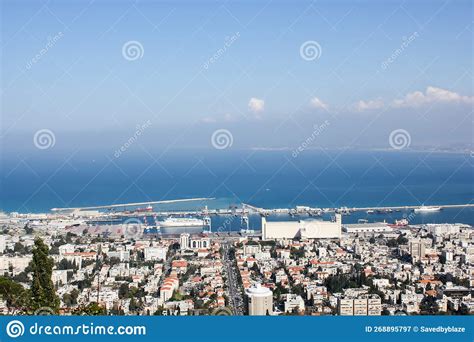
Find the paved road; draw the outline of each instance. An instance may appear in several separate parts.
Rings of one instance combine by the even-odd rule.
[[[224,267],[225,272],[226,272],[229,291],[229,298],[232,309],[234,315],[244,315],[244,310],[243,306],[244,304],[240,289],[240,285],[238,281],[236,268],[234,265],[234,260],[231,260],[229,254],[230,248],[228,244],[224,243],[222,247],[224,251],[223,255]]]
[[[170,251],[170,253],[169,257],[167,257],[163,266],[163,271],[158,283],[161,288],[161,286],[165,278],[167,277],[171,270],[171,263],[176,253],[175,251]]]

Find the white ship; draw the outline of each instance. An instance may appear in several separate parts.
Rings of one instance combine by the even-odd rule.
[[[205,224],[204,220],[195,218],[176,218],[170,217],[163,220],[165,221],[158,222],[158,226],[166,228],[171,227],[203,227]]]
[[[44,227],[48,227],[48,226],[52,228],[62,229],[68,227],[83,225],[87,222],[83,220],[65,219],[54,219],[52,220],[43,220],[45,221],[37,220],[33,220],[29,221],[28,225],[32,227],[38,227],[36,228]]]
[[[441,207],[435,206],[422,206],[418,208],[415,208],[414,211],[415,213],[422,212],[433,212],[440,211],[441,209]]]

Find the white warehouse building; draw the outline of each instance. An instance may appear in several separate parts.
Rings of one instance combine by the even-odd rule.
[[[312,220],[288,221],[267,221],[264,216],[262,219],[262,240],[277,239],[292,239],[296,238],[319,239],[341,239],[341,215],[336,213],[334,221]]]
[[[385,233],[392,232],[395,230],[389,226],[386,222],[375,222],[373,223],[365,223],[351,224],[347,224],[343,226],[343,231],[347,233]]]

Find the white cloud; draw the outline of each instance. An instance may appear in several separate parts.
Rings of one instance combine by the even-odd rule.
[[[421,91],[417,91],[407,94],[403,99],[397,99],[393,101],[392,105],[397,108],[404,107],[418,107],[431,104],[438,103],[443,103],[447,104],[451,103],[456,104],[474,104],[474,97],[470,96],[464,96],[454,92],[447,90],[435,87],[429,86],[424,93]]]
[[[208,124],[212,123],[223,122],[233,122],[237,121],[237,117],[229,113],[224,113],[226,114],[212,117],[210,116],[200,119],[200,122]]]
[[[214,123],[217,121],[214,118],[210,117],[205,117],[200,120],[200,121],[204,123]]]
[[[327,110],[328,109],[328,105],[326,104],[318,98],[316,97],[315,97],[311,99],[310,104],[312,108],[321,109]]]
[[[369,100],[367,101],[361,100],[354,104],[353,107],[356,111],[361,112],[365,111],[376,110],[384,107],[384,103],[383,100],[379,99],[374,99],[376,100]]]
[[[254,113],[260,113],[264,111],[264,107],[265,103],[263,99],[260,99],[252,97],[249,102],[248,105],[249,110],[253,112]]]

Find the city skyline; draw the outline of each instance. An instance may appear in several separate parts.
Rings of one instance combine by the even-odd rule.
[[[58,338],[87,339],[213,340],[215,336],[239,340],[351,340],[472,340],[473,333],[474,293],[473,2],[466,0],[333,0],[175,0],[0,0],[1,26],[0,189],[0,339]]]

